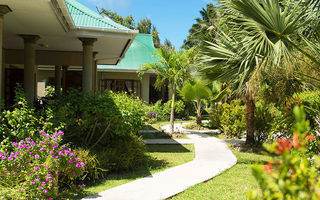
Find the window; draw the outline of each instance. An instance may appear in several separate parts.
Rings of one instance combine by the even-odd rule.
[[[126,92],[129,94],[133,94],[136,96],[142,97],[141,96],[141,82],[137,80],[125,80],[107,79],[102,79],[101,81],[100,79],[99,90],[101,91],[110,90],[114,92]]]

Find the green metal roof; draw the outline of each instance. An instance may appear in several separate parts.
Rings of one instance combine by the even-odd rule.
[[[153,54],[155,50],[153,39],[151,34],[138,34],[135,39],[132,43],[127,52],[124,59],[122,59],[118,65],[100,65],[99,64],[98,69],[111,69],[130,70],[138,70],[142,64],[147,63],[154,62],[155,58]]]
[[[105,28],[118,29],[127,30],[131,30],[131,29],[116,23],[109,18],[108,17],[104,17],[97,13],[91,10],[85,6],[81,4],[76,0],[65,0],[67,6],[71,16],[76,26],[81,27]]]

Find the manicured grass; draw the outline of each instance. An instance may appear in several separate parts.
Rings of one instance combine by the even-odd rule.
[[[193,160],[195,156],[194,149],[194,144],[188,144],[186,145],[147,145],[148,150],[148,154],[150,157],[145,166],[142,166],[137,169],[133,171],[120,174],[115,174],[111,175],[104,181],[94,186],[86,187],[85,190],[86,195],[92,195],[111,188],[119,185],[127,183],[132,181],[164,170]]]
[[[160,130],[161,130],[161,126],[166,125],[171,123],[168,121],[159,121],[161,122],[157,122],[150,125],[155,129]],[[182,120],[177,120],[176,122],[175,120],[175,124],[182,123],[186,123],[193,122],[193,120],[184,121]]]
[[[262,164],[270,160],[270,156],[253,153],[240,152],[235,150],[233,150],[234,155],[238,158],[238,163],[232,168],[224,172],[218,176],[204,183],[198,184],[175,196],[169,199],[174,200],[200,200],[198,199],[209,200],[244,200],[248,199],[247,196],[248,190],[256,189],[259,188],[258,184],[255,179],[251,173],[251,165],[257,163]]]

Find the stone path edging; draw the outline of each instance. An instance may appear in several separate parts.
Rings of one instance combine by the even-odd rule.
[[[177,124],[175,128],[179,129],[186,134],[190,139],[178,139],[173,141],[177,143],[180,141],[185,143],[188,140],[194,144],[195,148],[195,159],[189,162],[140,179],[121,185],[102,192],[96,195],[84,198],[85,199],[125,200],[156,200],[165,199],[175,195],[194,185],[211,179],[225,170],[235,165],[237,161],[237,159],[228,148],[225,141],[194,131],[189,131],[182,128],[182,124]],[[168,131],[169,125],[165,125],[163,129]],[[161,140],[157,140],[162,144],[169,141]],[[154,139],[153,142],[157,142]]]

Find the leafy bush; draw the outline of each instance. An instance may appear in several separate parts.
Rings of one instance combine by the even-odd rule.
[[[163,104],[161,99],[154,104],[148,106],[147,111],[148,112],[157,112],[158,114],[158,120],[161,121],[168,121],[170,118],[171,110],[171,106],[172,102],[170,99],[168,102],[164,103]],[[179,101],[175,101],[175,117],[179,118],[183,118],[185,113],[185,103],[181,100],[177,100]]]
[[[276,119],[283,119],[283,117],[281,113],[274,105],[275,104],[269,103],[269,104],[262,100],[260,100],[256,102],[254,125],[255,127],[255,141],[262,143],[266,141],[268,139],[273,139],[269,137],[272,136],[273,130],[277,127],[276,129],[279,129],[279,127]]]
[[[242,136],[245,132],[246,128],[245,109],[245,106],[240,105],[241,102],[239,100],[235,100],[230,103],[229,105],[228,103],[212,105],[209,110],[209,116],[213,128],[218,128],[222,130],[226,136],[231,137],[238,137]]]
[[[42,131],[40,137],[40,142],[35,142],[30,138],[26,138],[18,143],[16,142],[11,143],[13,151],[0,153],[1,158],[0,165],[1,182],[0,180],[1,189],[0,191],[1,195],[7,198],[20,199],[30,199],[55,198],[59,196],[59,185],[67,184],[72,189],[77,189],[72,180],[80,176],[85,168],[85,164],[76,157],[76,153],[72,152],[68,145],[61,144],[63,132],[58,132],[53,135],[49,135]]]
[[[306,116],[302,109],[295,106],[294,111],[296,122],[292,139],[282,138],[278,138],[278,140],[272,144],[265,144],[265,147],[270,153],[279,155],[278,157],[274,157],[273,161],[263,166],[256,165],[253,169],[253,174],[259,183],[262,192],[258,191],[251,192],[249,195],[250,199],[262,199],[269,200],[278,199],[283,200],[290,199],[294,200],[297,199],[320,199],[320,183],[319,174],[320,162],[319,151],[315,154],[309,151],[308,150],[309,146],[316,141],[316,136],[309,134],[310,128],[309,121],[306,120]]]
[[[0,146],[0,150],[6,150],[11,147],[11,143],[19,141],[29,137],[37,142],[39,135],[39,133],[42,129],[48,133],[52,134],[57,131],[61,128],[60,122],[57,122],[55,128],[50,121],[53,117],[53,113],[51,109],[43,110],[35,110],[35,108],[29,105],[23,92],[21,88],[18,87],[16,91],[15,104],[11,110],[3,110],[0,114]]]
[[[92,152],[88,149],[80,148],[78,148],[74,151],[79,159],[80,160],[82,160],[86,167],[84,171],[83,170],[83,175],[81,176],[81,180],[84,180],[93,182],[96,180],[98,180],[104,177],[104,174],[108,171],[106,170],[105,170],[100,167],[100,163],[97,157],[97,155]]]
[[[58,99],[53,102],[52,105],[55,115],[54,122],[63,122],[63,129],[66,134],[66,140],[73,143],[74,145],[88,147],[92,149],[99,146],[104,147],[108,147],[109,144],[112,137],[116,136],[135,134],[141,129],[144,124],[146,118],[146,114],[141,101],[139,99],[129,96],[126,94],[108,92],[108,91],[98,95],[81,93],[73,89],[69,94]]]
[[[100,166],[105,169],[109,171],[126,171],[134,169],[139,166],[143,164],[146,159],[145,151],[146,153],[146,148],[141,137],[133,136],[117,136],[117,138],[112,139],[109,147],[107,148],[100,149],[96,153],[97,157],[100,162]]]
[[[307,91],[299,93],[294,94],[291,98],[288,98],[286,102],[279,107],[279,109],[282,113],[282,117],[281,115],[280,118],[276,118],[276,123],[274,128],[274,132],[283,132],[292,135],[293,131],[293,128],[295,120],[293,109],[295,106],[299,106],[303,105],[305,109],[306,115],[307,113],[307,118],[310,122],[310,125],[312,129],[313,129],[317,128],[318,124],[317,125],[316,120],[320,115],[320,90],[315,90],[317,91]]]

